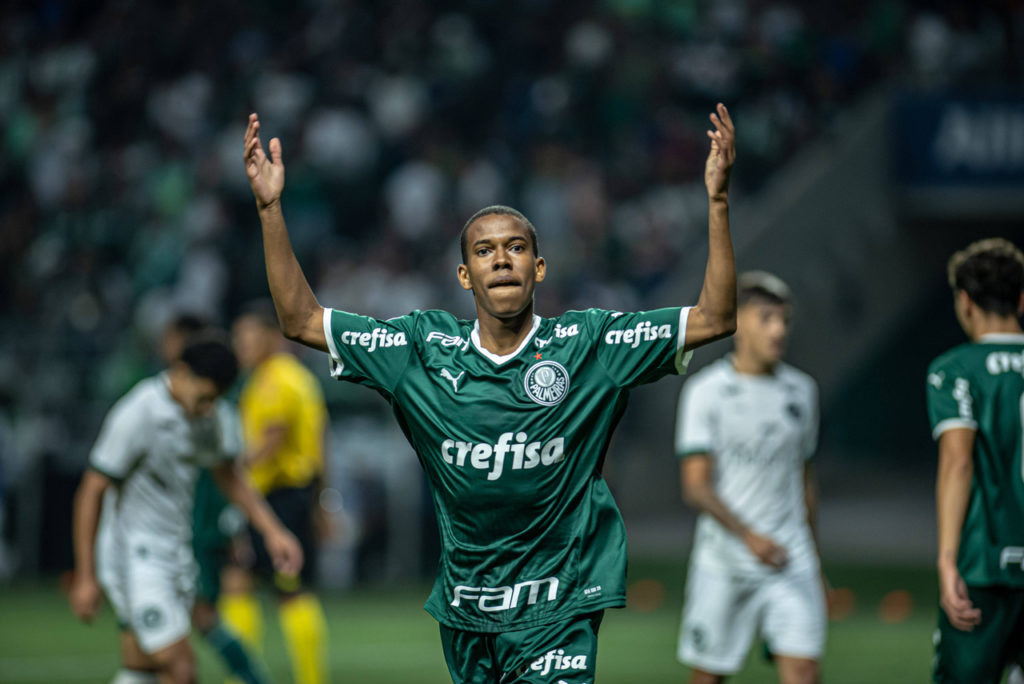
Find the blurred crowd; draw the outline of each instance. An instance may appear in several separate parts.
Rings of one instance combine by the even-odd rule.
[[[455,281],[458,229],[474,210],[496,202],[524,210],[540,231],[540,252],[549,257],[549,277],[539,293],[540,314],[590,306],[642,308],[664,282],[682,253],[703,247],[706,205],[702,176],[708,112],[717,100],[729,104],[742,137],[734,193],[752,193],[807,140],[826,133],[846,104],[868,89],[896,78],[912,87],[949,88],[966,79],[1018,78],[1021,3],[772,0],[434,1],[167,2],[44,0],[0,4],[0,459],[0,483],[16,483],[25,464],[42,453],[73,472],[81,467],[103,411],[137,379],[155,370],[155,336],[171,314],[189,310],[226,323],[242,301],[267,294],[256,214],[242,164],[242,136],[248,112],[260,112],[263,136],[282,138],[287,175],[284,205],[296,252],[322,303],[383,317],[440,306],[471,317],[472,302]]]

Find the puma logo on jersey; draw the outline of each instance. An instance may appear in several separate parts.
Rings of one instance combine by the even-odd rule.
[[[450,439],[444,440],[440,446],[441,456],[446,463],[459,467],[466,467],[467,461],[473,469],[488,470],[487,480],[496,480],[501,476],[505,467],[506,457],[511,456],[512,461],[509,467],[513,470],[529,470],[539,465],[550,466],[565,459],[564,437],[559,437],[543,442],[537,441],[529,442],[526,432],[506,432],[501,435],[496,444],[475,443]]]
[[[653,326],[650,321],[642,321],[633,328],[609,330],[604,337],[604,343],[611,345],[624,344],[636,349],[641,342],[649,342],[661,339],[670,339],[672,335],[672,327],[668,324]]]
[[[453,392],[458,393],[458,383],[464,375],[465,371],[460,372],[457,376],[453,376],[447,368],[443,368],[440,373],[441,377],[448,380],[452,383],[453,388]]]

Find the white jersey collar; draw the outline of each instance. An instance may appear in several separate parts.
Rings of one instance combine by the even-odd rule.
[[[534,314],[532,327],[527,335],[516,349],[508,354],[504,355],[495,354],[485,349],[480,342],[479,329],[479,320],[474,321],[474,326],[470,336],[473,345],[481,354],[497,365],[501,365],[514,358],[524,349],[534,336],[539,327],[541,320],[540,315]]]
[[[1024,333],[990,333],[980,336],[978,341],[981,343],[991,343],[995,344],[1002,343],[1024,343]]]

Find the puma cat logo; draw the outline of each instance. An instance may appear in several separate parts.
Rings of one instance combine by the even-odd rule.
[[[460,372],[457,376],[453,376],[447,368],[443,368],[440,373],[441,377],[448,380],[452,383],[453,387],[453,392],[458,393],[458,383],[461,379],[465,373],[465,371]]]

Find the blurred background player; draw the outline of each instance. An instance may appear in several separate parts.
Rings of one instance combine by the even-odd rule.
[[[1024,312],[1024,253],[1003,238],[978,241],[951,256],[947,274],[953,291],[955,316],[970,340],[933,360],[927,375],[927,405],[933,436],[938,442],[939,460],[936,490],[940,605],[933,676],[935,683],[983,684],[999,682],[1010,662],[1024,662],[1024,474],[1022,428],[1024,417],[1024,338],[1019,318]]]
[[[810,376],[782,362],[791,320],[791,294],[787,284],[772,274],[754,271],[743,274],[738,281],[736,351],[696,374],[683,388],[678,411],[676,449],[681,459],[681,481],[684,500],[700,513],[689,570],[678,652],[679,659],[692,668],[692,684],[719,683],[742,668],[755,634],[765,638],[783,684],[817,682],[826,633],[825,599],[813,527],[817,497],[809,462],[816,449],[818,429],[817,385]]]
[[[209,646],[217,652],[233,676],[246,684],[264,684],[269,681],[262,666],[228,626],[222,622],[216,608],[220,592],[220,575],[233,549],[232,542],[233,534],[244,527],[236,508],[230,507],[208,468],[201,468],[197,478],[194,498],[192,524],[192,545],[197,567],[195,598],[192,613],[192,624]],[[164,367],[169,367],[178,360],[188,340],[211,328],[209,322],[197,314],[181,313],[172,317],[163,330],[159,346],[160,356]],[[233,392],[230,387],[225,394]]]
[[[265,495],[270,506],[301,542],[306,560],[301,576],[275,571],[258,535],[252,534],[253,568],[228,567],[225,572],[224,594],[220,603],[223,618],[257,650],[262,642],[262,618],[260,604],[253,592],[252,570],[273,581],[281,624],[296,684],[316,684],[328,681],[327,627],[320,600],[310,591],[315,575],[318,530],[323,531],[324,512],[318,501],[324,475],[324,447],[327,425],[327,412],[320,386],[314,375],[284,347],[287,343],[281,334],[271,301],[250,303],[236,320],[231,333],[241,367],[250,373],[241,393],[239,405],[245,449],[244,461],[252,484]]]
[[[229,345],[215,337],[193,338],[166,372],[140,382],[112,408],[104,423],[74,501],[73,532],[75,571],[69,599],[74,615],[89,623],[99,607],[101,584],[123,627],[120,642],[123,668],[113,680],[119,684],[163,681],[177,684],[196,681],[195,659],[189,643],[194,574],[191,540],[191,515],[196,475],[200,466],[210,467],[223,490],[261,532],[279,568],[296,573],[302,566],[302,551],[295,537],[284,528],[260,496],[236,468],[234,460],[241,447],[235,415],[225,402],[217,400],[237,376],[237,363]],[[102,532],[96,540],[102,514]]]

